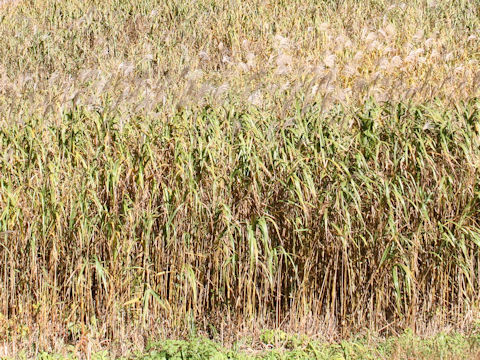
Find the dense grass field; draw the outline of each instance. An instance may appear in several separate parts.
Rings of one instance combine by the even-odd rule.
[[[279,358],[267,349],[286,346],[276,336],[273,344],[261,340],[268,328],[308,337],[308,344],[299,343],[283,358],[389,358],[395,353],[398,358],[473,357],[478,348],[477,327],[480,293],[480,2],[463,0],[359,1],[250,0],[100,1],[17,0],[0,6],[0,356],[46,356],[53,353],[84,357],[105,352],[109,358],[141,351],[144,355],[178,359],[178,348],[197,346],[199,336],[211,339],[198,346],[219,351],[203,357],[240,358],[258,350],[264,358]],[[158,340],[160,354],[151,355],[145,347]],[[250,339],[244,350],[231,348],[243,339]],[[165,343],[177,350],[165,356]],[[375,340],[355,340],[372,333]],[[194,360],[202,349],[191,351]],[[183,343],[165,339],[191,339]]]

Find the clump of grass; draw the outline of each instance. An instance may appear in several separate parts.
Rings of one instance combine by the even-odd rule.
[[[4,120],[17,121],[34,114],[58,123],[63,109],[72,101],[95,109],[104,107],[107,99],[111,99],[123,123],[140,114],[174,113],[179,108],[208,104],[224,104],[231,98],[244,105],[249,103],[287,117],[297,100],[302,98],[302,107],[321,101],[326,109],[338,102],[357,106],[372,96],[378,101],[424,101],[436,97],[447,103],[479,96],[479,30],[478,4],[470,1],[442,1],[418,0],[405,2],[371,1],[316,2],[312,1],[265,2],[257,1],[179,1],[169,3],[147,0],[128,2],[105,1],[100,4],[90,1],[63,1],[45,0],[32,3],[21,1],[4,9],[0,30],[2,45],[0,49],[0,81],[3,95],[0,108]]]
[[[42,0],[3,7],[0,22],[0,278],[0,336],[10,344],[25,342],[40,348],[61,348],[64,342],[72,343],[80,353],[107,345],[126,351],[126,343],[144,344],[149,336],[208,334],[223,341],[232,330],[274,327],[337,338],[366,327],[391,334],[407,327],[425,334],[449,325],[466,329],[475,321],[479,291],[479,201],[478,4],[468,1],[412,1],[405,3],[348,0],[341,2],[175,1],[64,1]]]
[[[441,324],[467,325],[474,316],[478,294],[479,199],[478,166],[478,101],[447,111],[435,107],[369,104],[351,113],[340,107],[326,115],[314,108],[287,121],[255,110],[240,113],[219,109],[187,110],[167,119],[141,119],[121,127],[114,115],[78,108],[65,114],[60,125],[45,124],[41,119],[27,118],[24,123],[0,128],[0,143],[2,148],[0,190],[2,245],[2,313],[27,325],[36,340],[53,329],[65,339],[93,341],[86,328],[113,339],[126,336],[123,330],[135,325],[135,332],[157,334],[174,329],[192,334],[213,329],[215,337],[234,324],[266,324],[334,336],[367,327],[387,331],[408,327],[422,331]]]

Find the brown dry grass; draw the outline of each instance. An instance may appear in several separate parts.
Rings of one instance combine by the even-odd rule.
[[[409,327],[426,334],[451,325],[468,330],[476,316],[479,287],[479,162],[478,117],[479,5],[470,1],[412,1],[404,4],[378,1],[309,2],[301,1],[104,1],[41,1],[19,3],[2,12],[0,26],[0,260],[0,335],[14,345],[16,341],[47,348],[88,339],[97,349],[112,340],[120,350],[128,343],[144,344],[148,335],[192,334],[199,330],[226,341],[225,332],[253,332],[263,327],[280,327],[326,337],[342,337],[366,327],[386,333]]]

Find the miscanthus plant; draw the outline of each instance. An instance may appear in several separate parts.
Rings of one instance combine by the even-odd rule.
[[[426,333],[452,324],[465,329],[474,320],[478,303],[479,187],[478,181],[479,7],[475,1],[345,1],[341,2],[289,1],[63,1],[15,1],[1,7],[0,22],[0,337],[12,345],[19,339],[40,346],[55,346],[57,340],[72,342],[84,350],[102,346],[101,339],[143,343],[147,334],[191,334],[202,330],[219,339],[242,330],[270,326],[329,336],[343,336],[364,327],[390,332],[407,327]]]
[[[326,334],[343,334],[367,326],[373,329],[412,327],[421,331],[450,324],[467,326],[474,317],[479,292],[479,176],[478,101],[445,112],[434,107],[368,104],[350,113],[339,107],[325,115],[312,110],[289,119],[276,118],[267,113],[204,108],[163,119],[143,118],[122,127],[114,116],[79,108],[65,114],[58,126],[35,119],[1,128],[0,224],[2,233],[1,308],[3,318],[18,320],[2,329],[4,337],[18,335],[20,323],[38,337],[50,332],[72,339],[83,334],[79,324],[86,324],[107,337],[118,338],[133,332],[187,331],[270,325]]]
[[[478,96],[480,27],[478,2],[465,0],[365,1],[247,1],[127,1],[42,1],[16,1],[2,7],[0,62],[1,111],[4,120],[17,121],[34,114],[57,123],[70,101],[92,108],[101,108],[105,99],[111,99],[124,123],[140,114],[174,113],[179,109],[205,104],[221,105],[233,97],[238,104],[253,105],[286,117],[300,96],[305,107],[321,100],[327,109],[339,102],[358,106],[370,97],[378,101],[427,101],[435,97],[448,104]]]

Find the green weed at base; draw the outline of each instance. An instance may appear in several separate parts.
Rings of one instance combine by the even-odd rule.
[[[480,353],[480,337],[476,334],[464,335],[457,333],[440,333],[431,337],[420,338],[407,331],[402,335],[386,338],[372,336],[356,338],[335,343],[330,343],[309,339],[302,335],[302,343],[294,347],[288,348],[277,345],[272,348],[272,339],[270,335],[275,334],[275,340],[299,339],[299,335],[271,330],[266,330],[267,336],[261,335],[260,340],[265,340],[263,349],[249,349],[246,345],[239,349],[230,349],[212,340],[200,337],[187,340],[164,340],[152,343],[144,351],[123,357],[110,356],[106,351],[92,354],[91,360],[111,360],[115,359],[124,360],[384,360],[403,360],[416,359],[423,360],[452,359],[476,359]],[[39,360],[75,360],[84,358],[75,352],[66,355],[42,353],[35,357]],[[16,358],[20,360],[33,358],[20,353]]]
[[[465,336],[457,333],[449,334],[441,333],[433,337],[423,338],[418,337],[407,331],[402,335],[385,339],[378,338],[350,340],[337,343],[323,343],[304,338],[304,342],[296,347],[257,351],[240,350],[236,351],[228,350],[211,340],[199,338],[188,341],[175,341],[169,340],[155,344],[148,354],[139,356],[137,360],[203,360],[207,359],[224,360],[303,360],[311,359],[322,360],[347,360],[406,359],[450,359],[473,358],[480,350],[480,342],[478,336]],[[288,338],[298,339],[298,335],[279,332],[278,336],[284,340]],[[265,345],[270,345],[270,337]],[[277,331],[268,331],[269,335]]]

